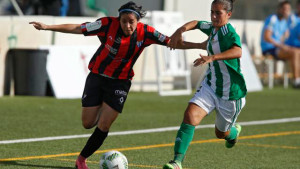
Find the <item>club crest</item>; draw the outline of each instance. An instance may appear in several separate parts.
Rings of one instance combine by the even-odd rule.
[[[142,46],[143,42],[144,41],[137,41],[136,43],[137,47],[141,48],[140,47]]]

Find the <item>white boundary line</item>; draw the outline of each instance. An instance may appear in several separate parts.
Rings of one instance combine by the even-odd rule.
[[[91,134],[84,134],[82,135],[78,135],[62,136],[50,137],[36,138],[24,139],[12,140],[8,140],[0,141],[0,144],[7,144],[20,143],[35,142],[46,141],[61,140],[70,139],[83,138],[90,137]],[[152,129],[136,130],[125,131],[115,132],[111,132],[110,131],[109,136],[123,135],[142,134],[149,133],[162,132],[178,130],[180,126],[176,126],[174,127],[156,128]],[[244,122],[238,122],[243,126],[259,125],[270,124],[284,123],[291,122],[296,122],[300,121],[300,117],[296,117],[292,118],[277,119],[269,120],[254,121]],[[216,124],[208,124],[206,125],[200,125],[196,127],[196,129],[205,128],[214,128]]]

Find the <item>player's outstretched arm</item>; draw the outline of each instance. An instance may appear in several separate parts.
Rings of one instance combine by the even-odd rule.
[[[187,31],[195,29],[198,23],[198,21],[194,20],[196,21],[192,21],[185,24],[176,30],[170,38],[170,42],[168,43],[168,47],[171,47],[169,48],[174,49],[178,48],[177,45],[179,45],[183,43],[183,41],[182,34]]]
[[[207,40],[201,43],[187,42],[188,41],[179,42],[176,46],[177,49],[201,49],[206,50],[207,42]]]
[[[36,22],[35,21],[28,23],[31,24],[38,30],[47,30],[59,32],[65,33],[82,34],[81,27],[81,25],[79,24],[69,24],[53,25],[47,25],[40,22]]]

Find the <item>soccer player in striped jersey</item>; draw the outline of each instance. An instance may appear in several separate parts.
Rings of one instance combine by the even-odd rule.
[[[31,22],[36,29],[41,30],[48,30],[66,33],[83,34],[86,36],[98,36],[101,44],[89,63],[90,72],[87,78],[82,98],[82,123],[85,129],[89,129],[96,126],[94,131],[88,140],[85,146],[76,160],[76,167],[80,169],[87,169],[86,159],[94,153],[102,144],[105,139],[112,124],[122,111],[125,102],[131,85],[131,80],[134,76],[133,67],[136,61],[142,52],[144,48],[152,44],[157,44],[166,46],[169,42],[169,37],[162,34],[150,26],[138,21],[147,14],[142,9],[142,7],[137,5],[133,2],[129,2],[120,7],[119,12],[119,17],[103,17],[91,23],[75,24],[48,25],[38,22]],[[199,44],[186,42],[178,44],[177,48],[183,49],[190,48],[199,48]]]
[[[194,61],[194,66],[197,66],[207,64],[209,65],[205,78],[201,86],[190,101],[185,111],[183,121],[177,133],[174,149],[174,159],[162,167],[165,169],[182,169],[182,163],[189,145],[193,138],[195,126],[199,125],[202,119],[216,109],[215,131],[216,137],[220,139],[225,139],[225,145],[228,149],[234,146],[241,130],[241,126],[235,123],[239,114],[245,103],[245,98],[247,91],[244,78],[241,72],[240,63],[240,59],[242,52],[240,38],[233,27],[228,21],[232,14],[233,6],[233,0],[213,0],[211,7],[211,22],[201,21],[192,21],[187,23],[181,27],[171,36],[171,40],[169,44],[170,48],[176,48],[182,39],[182,33],[190,30],[197,29],[208,35],[208,39],[200,44],[201,48],[207,50],[208,56],[200,55],[200,57]]]

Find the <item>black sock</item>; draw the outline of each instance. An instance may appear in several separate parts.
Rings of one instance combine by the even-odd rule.
[[[80,155],[86,158],[87,158],[92,155],[95,151],[97,151],[102,144],[103,142],[106,138],[108,134],[108,132],[104,132],[102,131],[97,127],[96,127],[93,133],[88,140],[85,146],[81,152]]]

